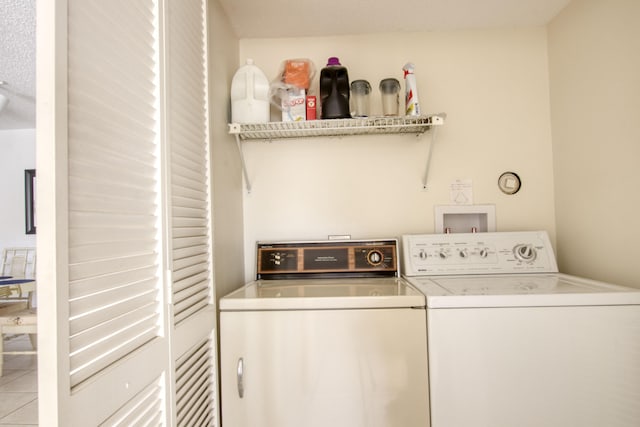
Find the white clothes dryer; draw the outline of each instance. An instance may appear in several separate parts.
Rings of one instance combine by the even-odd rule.
[[[430,408],[432,427],[570,427],[634,427],[640,425],[640,290],[559,274],[552,248],[546,232],[510,232],[498,233],[410,235],[402,236],[406,278],[426,295]]]
[[[425,296],[399,276],[398,248],[396,239],[381,240],[259,243],[257,257],[257,279],[220,299],[222,421],[224,426],[243,427],[372,427],[423,427],[429,424]]]

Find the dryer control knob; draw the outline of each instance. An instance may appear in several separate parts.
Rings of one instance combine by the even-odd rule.
[[[461,249],[459,252],[459,256],[462,258],[467,258],[468,256],[468,251],[465,249]]]
[[[378,250],[371,250],[367,255],[367,259],[370,264],[374,266],[376,266],[382,263],[383,259],[384,258],[382,253]]]
[[[517,259],[524,261],[533,261],[536,257],[536,253],[535,248],[528,244],[519,244],[514,249],[514,253]]]
[[[448,257],[448,253],[442,250],[438,252],[438,254],[439,258],[443,259],[447,259]]]

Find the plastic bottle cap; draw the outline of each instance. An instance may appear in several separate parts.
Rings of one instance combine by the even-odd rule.
[[[405,64],[403,68],[403,70],[411,72],[413,72],[415,68],[415,66],[414,64],[409,62],[410,63]]]
[[[253,59],[249,58],[246,59],[246,64],[249,65],[253,65],[254,63]]]
[[[404,77],[405,79],[408,74],[414,74],[415,65],[412,63],[406,63],[403,68],[404,73]]]
[[[341,64],[338,57],[331,57],[329,58],[328,59],[327,66],[332,66],[341,65]]]

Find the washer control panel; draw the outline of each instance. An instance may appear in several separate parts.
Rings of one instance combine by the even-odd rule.
[[[257,246],[257,279],[279,279],[297,277],[356,277],[399,276],[399,259],[397,255],[397,239],[383,239],[381,240],[354,240],[311,242],[260,242]]]
[[[533,232],[508,232],[404,235],[402,240],[403,246],[404,274],[408,276],[477,274],[549,273],[558,272],[554,253],[547,233],[543,231]]]

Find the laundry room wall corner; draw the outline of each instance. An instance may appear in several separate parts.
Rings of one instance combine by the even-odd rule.
[[[557,227],[558,263],[563,272],[640,288],[637,260],[640,256],[640,229],[635,225],[640,207],[640,193],[637,188],[640,178],[637,160],[640,156],[640,130],[638,126],[640,89],[637,78],[640,73],[640,27],[636,24],[640,13],[640,2],[621,0],[606,1],[574,0],[548,26],[552,124]]]
[[[219,297],[244,284],[243,261],[243,230],[242,197],[243,191],[241,169],[236,147],[226,128],[229,118],[229,95],[231,79],[238,65],[238,39],[230,26],[229,21],[218,0],[209,0],[209,87],[211,123],[212,159],[214,255],[216,294]]]

